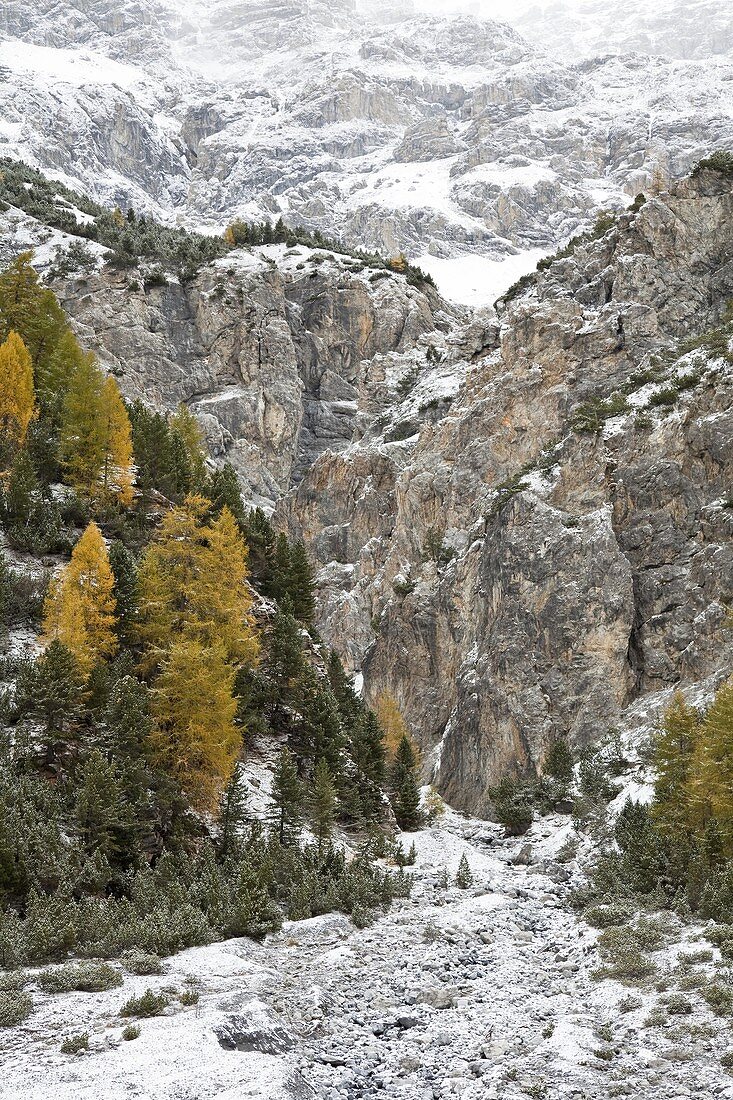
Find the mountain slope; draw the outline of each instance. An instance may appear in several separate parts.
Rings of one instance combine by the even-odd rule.
[[[568,64],[540,51],[507,25],[468,18],[426,18],[401,7],[386,25],[371,21],[352,4],[216,2],[206,8],[170,0],[149,0],[113,8],[99,0],[83,8],[47,0],[31,14],[20,0],[12,0],[3,11],[0,64],[3,70],[1,150],[52,170],[104,201],[221,229],[236,214],[296,222],[387,253],[402,251],[433,264],[450,296],[491,301],[492,267],[475,267],[477,255],[493,261],[524,249],[549,250],[602,206],[622,206],[653,179],[678,178],[706,151],[731,138],[730,51],[692,61],[627,54]],[[474,257],[470,275],[454,261],[465,254]]]

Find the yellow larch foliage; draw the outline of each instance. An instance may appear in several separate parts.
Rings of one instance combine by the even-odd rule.
[[[205,646],[222,645],[227,660],[241,664],[255,662],[258,651],[258,642],[251,613],[252,599],[247,582],[247,550],[231,512],[225,508],[219,517],[210,524],[206,522],[210,503],[200,496],[188,495],[181,506],[171,510],[164,519],[157,537],[147,548],[140,565],[139,578],[140,639],[149,651],[147,667],[152,667],[179,636],[194,638]]]
[[[687,796],[690,807],[691,825],[698,831],[703,829],[711,818],[716,818],[721,829],[727,854],[733,854],[733,679],[720,688],[698,728],[687,788]]]
[[[231,777],[241,748],[241,736],[234,722],[237,706],[233,693],[236,670],[228,663],[223,646],[204,646],[196,638],[187,637],[174,641],[162,664],[161,671],[155,685],[153,710],[156,721],[152,739],[162,763],[178,781],[194,807],[202,811],[214,809],[220,791]]]
[[[44,642],[58,640],[67,646],[75,656],[84,672],[89,672],[99,661],[114,655],[118,646],[115,630],[115,614],[114,579],[106,546],[98,526],[92,522],[88,526],[75,546],[68,564],[50,587],[44,605]]]
[[[0,433],[7,447],[19,446],[23,444],[30,423],[34,415],[35,402],[32,359],[20,335],[12,330],[0,347]]]
[[[123,506],[129,506],[133,499],[133,486],[134,476],[132,434],[130,421],[116,381],[111,376],[106,378],[101,390],[99,411],[102,464],[100,479],[102,491],[105,496],[115,496]]]
[[[382,691],[376,699],[375,711],[380,725],[384,733],[384,743],[388,759],[393,760],[401,740],[406,737],[417,759],[419,760],[419,751],[400,709],[393,695],[387,691]]]

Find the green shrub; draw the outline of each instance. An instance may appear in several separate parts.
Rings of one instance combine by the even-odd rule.
[[[671,1015],[690,1015],[694,1009],[688,998],[681,994],[673,993],[662,999],[667,1011]]]
[[[102,992],[122,985],[123,977],[119,970],[107,963],[83,963],[76,965],[68,965],[42,972],[37,979],[39,986],[47,993],[59,993],[71,991],[94,992]]]
[[[124,1027],[122,1034],[122,1039],[126,1041],[131,1041],[139,1037],[141,1033],[141,1029],[139,1025],[129,1024]]]
[[[132,950],[124,952],[120,958],[121,963],[130,973],[141,976],[146,976],[164,973],[164,966],[162,961],[157,954]]]
[[[8,971],[0,972],[0,992],[22,990],[29,980],[27,974],[21,970]]]
[[[67,1038],[61,1045],[61,1052],[65,1054],[75,1054],[89,1049],[89,1032],[84,1032],[75,1036]]]
[[[5,990],[0,992],[0,1027],[8,1027],[17,1025],[30,1015],[33,1009],[33,1002],[30,995],[21,990]]]
[[[186,989],[179,994],[179,1002],[186,1007],[198,1004],[200,997],[199,992],[193,989]]]
[[[121,1017],[149,1017],[160,1015],[169,1004],[169,998],[163,993],[156,993],[148,988],[140,997],[132,998],[124,1004],[119,1013]]]
[[[733,154],[727,151],[722,150],[718,150],[706,158],[700,160],[695,166],[692,172],[692,177],[696,178],[705,170],[713,171],[726,176],[733,177]]]
[[[729,1017],[733,1015],[733,990],[730,986],[725,985],[718,981],[712,981],[701,988],[701,995],[713,1012],[718,1016]]]
[[[585,910],[583,916],[587,923],[594,927],[601,929],[628,924],[633,914],[629,908],[618,904],[607,904],[593,906]]]

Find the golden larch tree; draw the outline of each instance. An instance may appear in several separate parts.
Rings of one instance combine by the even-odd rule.
[[[116,381],[110,375],[104,382],[100,396],[100,434],[102,463],[100,476],[102,492],[106,496],[114,496],[125,506],[132,504],[134,474],[132,436],[131,424]]]
[[[174,642],[164,660],[153,690],[155,726],[152,739],[162,763],[178,781],[194,807],[201,810],[213,810],[220,792],[231,777],[241,748],[241,736],[234,722],[237,706],[233,693],[235,670],[227,661],[223,646],[203,646],[196,638],[185,637]]]
[[[407,739],[415,757],[419,761],[419,751],[400,709],[393,695],[385,690],[380,693],[376,700],[375,711],[380,725],[384,733],[384,744],[388,759],[392,760],[396,757],[397,750],[403,738]]]
[[[5,340],[11,331],[16,331],[22,338],[30,354],[35,372],[43,372],[48,362],[64,333],[69,330],[65,315],[52,291],[42,285],[36,272],[32,266],[32,252],[26,252],[17,256],[9,266],[0,273],[0,340]]]
[[[115,614],[114,579],[106,546],[98,526],[92,522],[88,526],[75,546],[68,564],[50,587],[44,605],[44,641],[58,640],[67,646],[76,657],[83,671],[88,673],[99,661],[113,656],[119,646],[115,630]]]
[[[0,347],[0,433],[6,455],[24,442],[29,425],[34,415],[35,401],[32,359],[20,335],[15,331],[11,331]]]

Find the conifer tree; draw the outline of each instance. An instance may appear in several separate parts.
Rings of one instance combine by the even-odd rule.
[[[268,639],[267,669],[276,687],[278,697],[287,700],[291,698],[294,688],[303,674],[305,666],[300,630],[292,615],[278,610],[274,618]]]
[[[124,834],[129,830],[127,804],[122,787],[113,767],[98,750],[94,749],[89,754],[80,767],[76,780],[75,814],[82,841],[88,852],[98,852],[111,861],[117,857],[124,843]]]
[[[402,829],[409,831],[418,828],[420,823],[420,793],[416,773],[417,761],[409,739],[405,734],[398,744],[392,769],[391,782],[393,797],[393,807],[398,823]]]
[[[285,748],[280,753],[273,776],[271,796],[273,805],[272,818],[280,844],[284,845],[293,841],[296,837],[298,828],[302,821],[303,793],[294,759],[289,749]]]
[[[235,671],[228,663],[224,647],[205,647],[198,639],[184,636],[173,643],[163,661],[161,671],[153,688],[155,727],[152,737],[164,767],[179,783],[194,807],[201,810],[212,810],[216,805],[220,792],[230,779],[241,747],[241,737],[235,725],[236,701],[233,696]]]
[[[16,449],[24,443],[27,431],[35,410],[35,397],[31,356],[18,333],[12,330],[0,347],[0,458],[6,468]]]
[[[233,517],[226,507],[210,525],[205,523],[209,503],[202,497],[192,495],[166,515],[156,538],[147,548],[141,562],[138,581],[140,617],[139,637],[151,652],[153,663],[178,635],[199,639],[204,646],[221,645],[228,660],[244,664],[255,663],[259,647],[251,613],[252,597],[247,581],[246,548]]]
[[[87,673],[101,660],[113,656],[116,651],[114,580],[105,543],[96,524],[90,523],[74,548],[70,562],[50,586],[44,605],[44,635],[47,643],[55,639],[63,643],[74,655],[83,671]]]
[[[73,332],[68,328],[60,338],[47,360],[37,367],[35,372],[36,388],[39,403],[44,414],[56,424],[60,423],[64,401],[73,377],[83,360],[86,353],[81,348]]]
[[[205,494],[211,502],[213,509],[217,514],[226,506],[242,528],[245,522],[245,512],[239,482],[234,468],[230,463],[226,463],[222,468],[214,471],[208,481]]]
[[[169,424],[172,436],[180,441],[185,457],[188,474],[188,483],[184,489],[188,492],[201,492],[205,485],[207,472],[206,467],[204,438],[200,427],[195,417],[185,404],[180,404],[176,412],[170,419]]]
[[[338,781],[341,775],[344,740],[335,699],[327,682],[313,671],[310,667],[306,667],[299,680],[295,695],[295,704],[301,717],[294,722],[289,740],[290,747],[297,761],[302,764],[314,763],[319,758],[325,759],[334,778]]]
[[[386,691],[382,691],[376,701],[375,710],[384,734],[385,749],[389,758],[394,759],[401,741],[406,738],[411,746],[413,755],[418,756],[403,715],[393,695]]]
[[[313,624],[315,617],[315,603],[313,570],[308,559],[304,544],[299,540],[290,547],[288,575],[288,589],[293,605],[293,613],[296,619],[308,626]]]
[[[53,739],[54,735],[67,734],[76,727],[82,714],[84,701],[83,674],[71,650],[58,640],[53,640],[37,660],[32,678],[24,697],[18,699],[24,710],[42,719],[47,738]]]
[[[469,888],[473,883],[474,879],[467,859],[466,852],[462,853],[455,879],[455,883],[459,888],[464,890]]]
[[[697,829],[704,829],[709,823],[711,818],[715,819],[721,838],[723,850],[727,855],[733,854],[733,681],[729,681],[719,689],[713,702],[705,714],[697,735],[688,788],[694,822]]]
[[[138,603],[137,598],[137,567],[134,556],[120,540],[114,540],[109,547],[109,559],[114,578],[113,592],[115,600],[117,622],[116,627],[118,637],[122,641],[130,643],[135,635]]]
[[[565,737],[557,737],[550,744],[544,762],[544,773],[564,784],[569,784],[573,776],[573,757]]]
[[[325,758],[321,757],[317,762],[314,773],[310,803],[311,817],[314,833],[318,842],[319,852],[330,838],[335,821],[337,796],[331,771]]]
[[[92,497],[102,467],[104,455],[103,436],[104,429],[101,418],[102,390],[105,381],[92,352],[83,353],[76,364],[65,395],[61,418],[60,456],[65,473],[72,485],[87,496]]]
[[[687,705],[682,694],[678,691],[664,717],[663,727],[654,742],[654,765],[656,769],[655,799],[652,810],[654,819],[662,832],[670,836],[686,831],[694,816],[691,798],[693,793],[690,786],[692,761],[696,746],[699,717],[696,711]]]
[[[111,376],[106,378],[102,386],[99,402],[99,426],[101,465],[98,477],[104,497],[114,497],[124,506],[129,506],[133,499],[133,460],[132,439],[130,421],[115,380]]]
[[[68,330],[66,318],[53,293],[42,285],[31,263],[32,252],[19,254],[4,271],[0,272],[0,342],[6,339],[12,330],[18,333],[30,354],[34,369],[41,375],[62,337]]]
[[[218,824],[219,829],[216,847],[217,857],[221,862],[234,857],[241,845],[241,837],[246,819],[246,802],[241,765],[237,763],[230,780],[223,792],[219,803]]]
[[[24,525],[30,521],[40,490],[40,486],[31,461],[25,448],[17,453],[9,474],[3,497],[3,511],[5,519]]]

